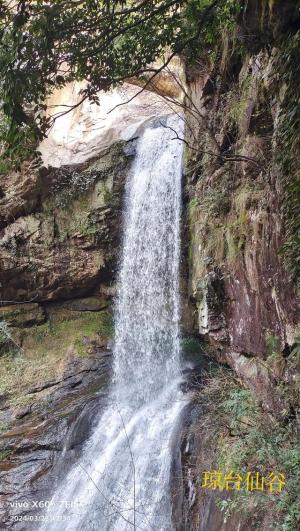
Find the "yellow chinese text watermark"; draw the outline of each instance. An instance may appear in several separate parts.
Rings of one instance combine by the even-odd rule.
[[[202,473],[202,480],[201,487],[205,489],[220,490],[220,491],[224,490],[228,491],[235,490],[239,491],[243,489],[250,492],[257,491],[282,492],[286,482],[285,476],[281,473],[276,473],[272,472],[266,477],[257,472],[248,472],[242,475],[238,473],[231,471],[227,474],[216,470],[212,471],[206,471]]]

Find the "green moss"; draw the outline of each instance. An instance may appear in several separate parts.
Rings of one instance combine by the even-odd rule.
[[[233,188],[233,179],[229,172],[225,169],[222,175],[221,174],[215,183],[214,183],[213,187],[208,187],[207,189],[203,190],[203,194],[199,200],[199,206],[201,211],[205,212],[208,219],[213,215],[222,217],[226,215],[229,211],[231,206],[231,196]]]
[[[10,423],[6,423],[0,422],[0,434],[3,433],[4,433],[9,430],[10,425],[8,424]]]
[[[50,318],[48,325],[48,334],[49,334],[58,338],[64,336],[69,345],[70,336],[74,337],[78,336],[86,336],[91,337],[98,336],[106,339],[110,338],[113,333],[113,323],[111,313],[108,311],[94,312],[89,311],[81,312],[63,309],[59,311]]]
[[[226,252],[226,258],[229,263],[233,262],[240,256],[244,249],[249,230],[249,219],[247,211],[242,211],[238,218],[226,224],[226,231],[225,231],[227,247]]]
[[[13,357],[7,355],[0,357],[0,393],[11,393],[11,400],[23,400],[22,394],[36,383],[59,378],[64,370],[66,360],[69,356],[88,355],[94,343],[105,341],[113,336],[113,322],[111,313],[107,311],[92,312],[88,311],[82,312],[63,309],[51,313],[47,323],[23,330],[23,351]],[[26,395],[30,401],[30,395]],[[84,342],[83,338],[88,338]]]
[[[203,350],[203,346],[200,341],[196,338],[192,336],[186,336],[181,339],[181,349],[182,355],[185,360],[191,361],[198,364],[203,362],[204,351]]]
[[[190,271],[193,266],[194,245],[195,234],[192,231],[189,241],[188,252],[188,258],[189,270],[190,268]]]
[[[201,243],[203,246],[205,257],[212,259],[216,264],[222,264],[225,260],[229,263],[232,263],[241,257],[245,248],[249,232],[252,226],[250,222],[249,213],[250,208],[255,208],[264,199],[264,191],[260,184],[254,184],[249,181],[242,182],[237,189],[234,189],[234,183],[227,169],[219,178],[214,187],[203,190],[203,194],[196,199],[191,201],[190,213],[190,224],[194,224],[192,232],[192,239],[198,231],[201,235]],[[193,240],[191,240],[189,248],[189,263],[193,265]],[[197,265],[199,274],[207,268],[203,262],[203,268]]]
[[[254,81],[253,76],[247,75],[237,87],[235,84],[234,88],[226,93],[226,107],[225,112],[226,120],[229,126],[240,126],[241,120],[245,117],[249,104],[249,98],[251,87]]]
[[[106,205],[109,206],[113,207],[117,205],[118,201],[118,199],[117,197],[111,189],[106,186],[104,188],[103,194],[103,198]]]
[[[237,212],[237,215],[241,215],[244,212],[252,207],[257,207],[258,203],[262,200],[265,194],[263,188],[259,188],[259,184],[248,181],[242,183],[242,186],[239,187],[234,194],[232,202],[236,212]]]
[[[88,214],[88,215],[85,219],[81,220],[78,224],[77,230],[74,232],[78,232],[81,234],[85,236],[97,236],[97,235],[102,228],[102,224],[99,220],[99,216],[97,212],[92,212]]]
[[[239,255],[239,250],[236,244],[236,241],[232,232],[230,228],[227,228],[225,232],[226,248],[226,258],[228,263],[231,263],[235,261]]]
[[[188,214],[191,222],[192,222],[196,211],[198,206],[199,206],[199,201],[197,197],[192,197],[194,198],[191,198],[188,204]]]
[[[241,8],[239,0],[226,0],[217,4],[208,18],[202,30],[200,40],[192,39],[185,53],[189,61],[193,63],[200,57],[206,57],[206,60],[210,59],[212,63],[216,61],[221,49],[226,48],[234,48],[236,39],[235,39],[237,24],[237,18]],[[188,36],[197,34],[198,29],[197,24],[202,13],[212,2],[209,0],[190,0],[187,4],[185,11],[185,17]],[[224,42],[224,35],[226,35],[228,42]]]
[[[13,407],[21,408],[29,406],[34,403],[37,398],[36,394],[22,394],[20,395],[15,395],[11,397],[10,401],[10,405]]]
[[[76,350],[78,355],[82,357],[87,357],[90,352],[90,350],[83,340],[82,338],[79,339],[79,338],[74,341],[74,346]]]
[[[266,339],[266,343],[267,357],[268,357],[279,354],[280,352],[280,339],[279,337],[272,334],[267,334]]]
[[[49,322],[45,322],[47,323],[38,326],[32,327],[31,330],[36,339],[37,344],[38,343],[41,343],[49,333]]]
[[[10,455],[11,451],[7,449],[3,449],[1,450],[0,448],[0,462],[3,461],[5,461],[8,457]]]

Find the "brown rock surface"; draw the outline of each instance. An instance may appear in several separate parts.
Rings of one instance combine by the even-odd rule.
[[[0,307],[0,320],[4,320],[9,326],[16,327],[24,327],[36,325],[44,323],[46,318],[43,309],[39,304],[35,303],[30,303],[28,304],[20,304],[5,306]]]
[[[277,119],[281,103],[279,91],[274,86],[274,52],[270,55],[258,52],[239,63],[234,55],[225,58],[214,82],[220,88],[214,92],[212,79],[207,77],[207,69],[193,69],[188,75],[191,99],[203,118],[187,115],[194,134],[187,133],[188,155],[186,186],[187,205],[186,212],[186,228],[189,240],[187,252],[189,265],[189,300],[195,311],[194,330],[214,344],[216,358],[232,367],[247,386],[269,398],[272,407],[272,375],[258,364],[268,357],[268,340],[277,339],[283,363],[295,342],[299,327],[299,304],[294,281],[284,268],[280,252],[284,239],[281,207],[282,187],[280,172],[276,160]],[[216,152],[216,157],[207,154]]]
[[[5,196],[0,200],[2,225],[0,245],[0,299],[6,302],[54,300],[87,294],[100,283],[113,278],[120,237],[120,219],[123,188],[130,158],[123,150],[126,144],[122,142],[105,151],[93,162],[46,171],[30,171],[26,178],[22,173],[7,177],[2,177]]]

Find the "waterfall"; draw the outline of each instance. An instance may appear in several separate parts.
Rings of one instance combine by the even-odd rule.
[[[182,143],[174,138],[174,128],[182,135],[182,120],[174,115],[151,122],[138,141],[136,157],[127,183],[123,249],[115,314],[114,375],[107,405],[92,435],[84,447],[82,456],[62,481],[52,499],[41,529],[45,531],[107,530],[122,531],[134,529],[171,531],[170,469],[172,460],[171,444],[185,403],[179,387],[180,377],[179,304],[178,286],[180,242]]]

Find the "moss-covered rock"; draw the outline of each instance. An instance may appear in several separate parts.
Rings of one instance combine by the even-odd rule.
[[[107,298],[99,296],[92,296],[89,297],[74,299],[60,303],[60,308],[64,308],[68,310],[80,311],[84,312],[85,311],[99,311],[104,309],[108,307],[108,302]]]
[[[98,351],[106,348],[113,335],[113,325],[111,312],[107,310],[100,311],[78,310],[62,307],[47,308],[48,319],[44,323],[25,328],[11,328],[10,331],[13,338],[18,336],[18,340],[22,345],[22,349],[17,352],[8,353],[0,358],[0,395],[8,396],[11,402],[23,406],[35,399],[31,395],[31,389],[35,386],[48,387],[48,383],[58,381],[63,375],[66,367],[71,360],[83,357],[88,357]]]
[[[43,309],[41,305],[37,303],[30,303],[28,304],[19,304],[4,306],[0,307],[0,319],[6,322],[9,326],[21,328],[30,326],[37,325],[44,323],[46,318]]]

